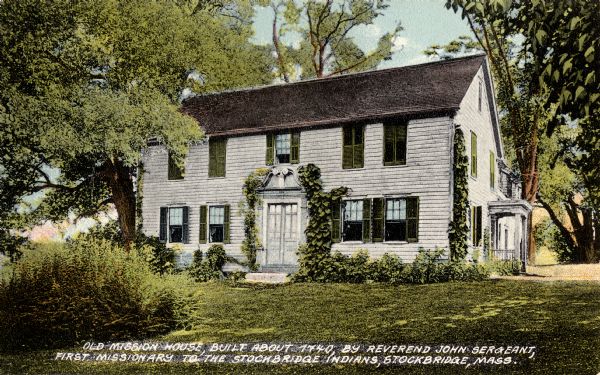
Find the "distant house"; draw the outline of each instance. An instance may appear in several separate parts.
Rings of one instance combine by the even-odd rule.
[[[297,179],[297,166],[312,163],[320,167],[325,190],[345,185],[351,191],[334,214],[333,249],[349,255],[359,249],[367,249],[374,258],[390,252],[412,262],[419,248],[449,247],[448,226],[452,218],[453,192],[453,145],[456,128],[460,128],[464,134],[469,163],[469,210],[471,254],[482,247],[488,228],[492,247],[498,257],[526,259],[527,218],[531,209],[528,203],[519,199],[518,183],[506,167],[489,67],[484,55],[461,58],[417,65],[194,97],[184,102],[184,111],[197,119],[208,136],[204,143],[192,146],[186,159],[184,174],[173,165],[165,148],[159,144],[149,147],[144,156],[143,227],[146,234],[155,235],[169,244],[180,244],[184,261],[197,248],[205,250],[213,243],[223,243],[229,255],[244,259],[240,247],[244,237],[243,218],[239,212],[244,178],[258,168],[271,168],[260,192],[262,204],[257,213],[263,250],[257,255],[262,271],[296,268],[296,251],[303,238],[308,218],[305,195]]]

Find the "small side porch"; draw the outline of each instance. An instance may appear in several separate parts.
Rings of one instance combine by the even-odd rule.
[[[532,206],[527,201],[523,200],[512,199],[512,200],[497,201],[489,202],[488,206],[488,210],[490,221],[490,233],[491,253],[495,259],[504,260],[521,260],[521,272],[526,272],[528,252],[528,234],[531,229],[529,226],[529,218],[531,214]]]

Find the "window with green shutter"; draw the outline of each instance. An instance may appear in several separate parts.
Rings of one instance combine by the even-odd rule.
[[[384,165],[388,166],[397,165],[402,165],[406,164],[407,134],[407,123],[388,123],[384,125]]]
[[[408,197],[406,198],[387,198],[385,201],[385,210],[381,209],[385,216],[385,228],[383,236],[385,241],[397,241],[418,242],[419,201],[418,197]]]
[[[171,152],[169,152],[168,155],[168,180],[178,180],[183,179],[184,171],[184,169],[178,166],[175,161],[173,157]]]
[[[226,151],[227,139],[223,138],[215,139],[210,137],[209,142],[209,177],[225,177],[226,165]]]
[[[372,201],[372,242],[383,242],[384,236],[384,219],[385,221],[384,212],[384,198],[373,198]]]
[[[342,165],[344,169],[361,168],[364,166],[364,125],[355,125],[343,127],[343,146]]]
[[[188,220],[189,214],[189,209],[186,205],[181,207],[160,207],[160,216],[159,239],[161,242],[180,243],[189,243],[189,224]]]
[[[288,132],[290,133],[268,134],[266,136],[266,165],[283,164],[292,163],[290,164],[295,164],[299,163],[300,157],[300,132]]]
[[[476,177],[477,177],[477,135],[473,132],[471,130],[471,176]]]
[[[490,166],[489,164],[490,170],[490,187],[491,189],[495,189],[495,183],[496,175],[495,171],[496,167],[496,160],[495,155],[491,150],[490,152],[490,161],[489,159]]]

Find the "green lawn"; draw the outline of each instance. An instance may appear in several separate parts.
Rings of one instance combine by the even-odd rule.
[[[51,360],[56,351],[0,356],[0,373],[59,374],[88,373],[109,374],[243,373],[303,373],[323,374],[342,373],[471,374],[596,374],[600,372],[600,284],[577,282],[540,282],[488,281],[477,283],[451,283],[420,286],[294,284],[269,287],[236,287],[215,283],[201,285],[197,293],[199,308],[189,330],[177,331],[159,339],[163,341],[240,342],[353,342],[367,343],[491,345],[529,345],[537,347],[536,356],[513,365],[481,366],[466,368],[462,366],[407,365],[376,368],[363,365],[338,366],[330,365],[307,366],[257,365],[141,364],[80,363]]]

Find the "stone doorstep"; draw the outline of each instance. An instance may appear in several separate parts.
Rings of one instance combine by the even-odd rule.
[[[263,283],[276,284],[283,283],[287,282],[287,273],[247,273],[245,277],[245,282],[259,283]]]

